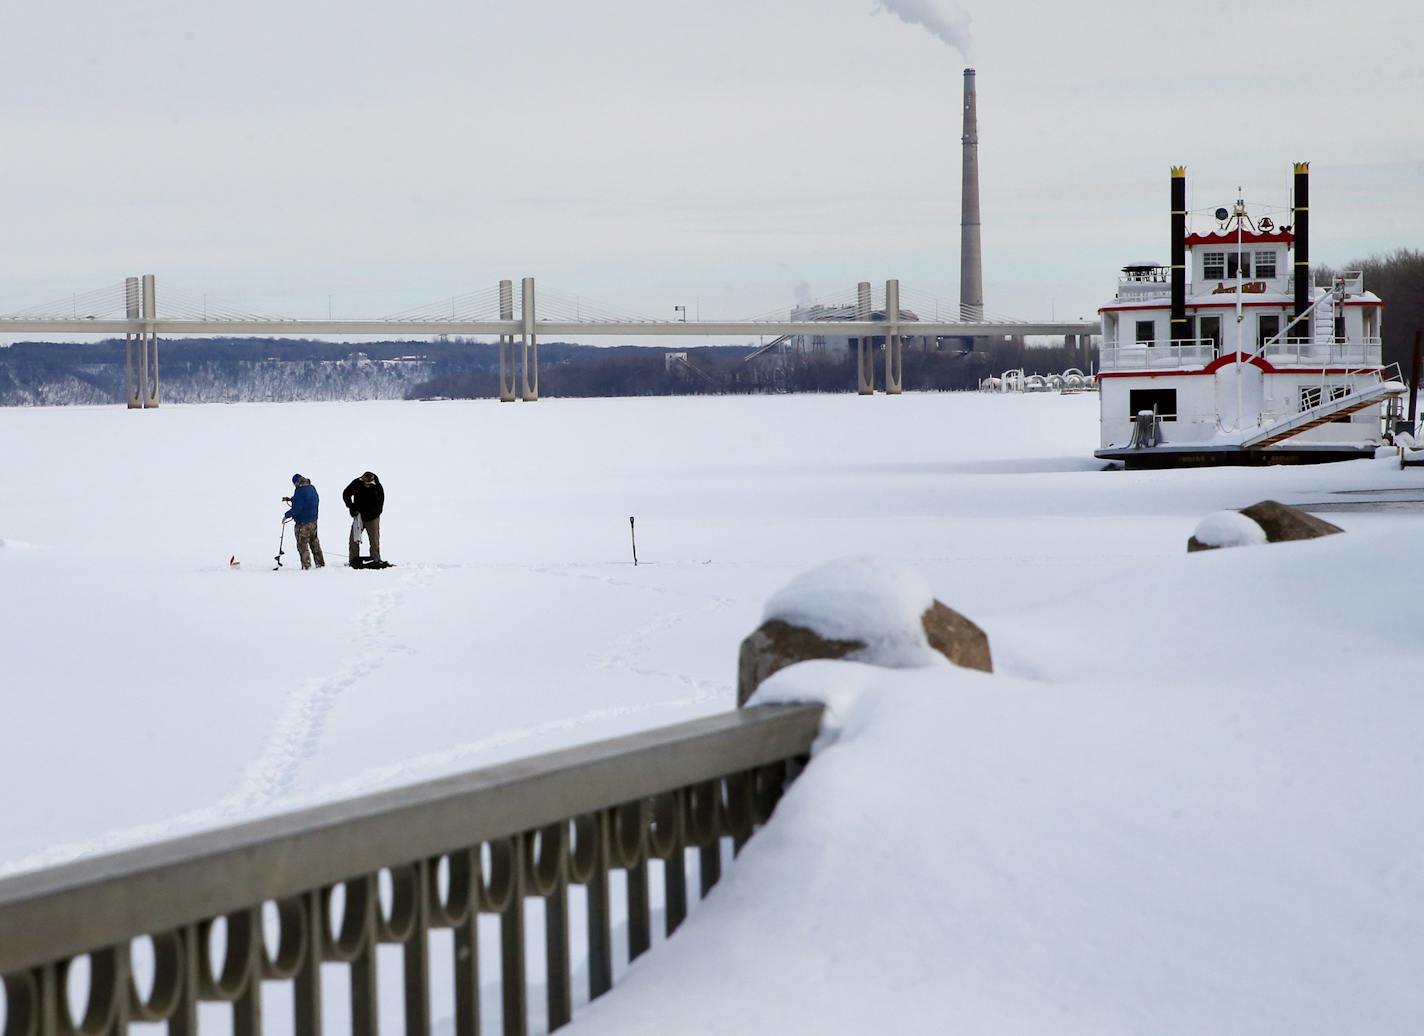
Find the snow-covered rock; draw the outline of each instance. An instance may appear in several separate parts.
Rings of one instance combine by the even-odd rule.
[[[738,688],[739,707],[772,674],[794,663],[815,659],[844,659],[892,668],[917,668],[949,661],[974,670],[993,671],[987,635],[971,620],[935,600],[925,579],[915,571],[878,558],[853,558],[829,562],[799,576],[768,600],[762,625],[742,642],[739,657]]]
[[[769,599],[763,614],[763,621],[777,620],[810,630],[827,640],[856,640],[866,645],[853,656],[858,661],[895,668],[909,668],[934,664],[938,659],[929,647],[921,618],[935,600],[927,581],[915,571],[878,558],[862,557],[833,561],[799,575]]]
[[[1261,545],[1267,542],[1266,532],[1257,522],[1237,511],[1223,510],[1208,515],[1199,522],[1188,542],[1188,552],[1230,547]]]

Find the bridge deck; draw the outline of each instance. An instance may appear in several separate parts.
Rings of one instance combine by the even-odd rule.
[[[884,321],[535,321],[531,331],[542,339],[605,335],[630,336],[745,336],[812,334],[856,337],[885,335],[893,330],[902,335],[946,337],[980,337],[1000,335],[1052,335],[1097,334],[1097,322],[996,322],[902,321],[894,325]],[[163,335],[211,334],[240,335],[354,335],[397,336],[406,335],[522,335],[527,329],[521,320],[406,320],[300,319],[284,320],[102,319],[0,318],[0,333],[48,333],[116,335],[147,332]]]

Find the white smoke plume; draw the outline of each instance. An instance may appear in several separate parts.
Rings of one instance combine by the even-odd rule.
[[[937,0],[876,0],[876,6],[871,13],[887,12],[910,24],[919,25],[948,45],[956,49],[968,61],[971,46],[970,17],[965,12],[948,10]]]

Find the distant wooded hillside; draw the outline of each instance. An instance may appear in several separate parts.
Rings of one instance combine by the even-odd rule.
[[[495,344],[463,340],[426,340],[353,344],[298,340],[217,338],[164,340],[160,344],[162,399],[169,403],[427,398],[492,398],[498,394],[498,350]],[[855,391],[854,363],[850,354],[772,355],[747,363],[752,346],[713,346],[678,349],[628,345],[601,347],[564,343],[539,344],[540,392],[549,396],[598,396]],[[125,397],[124,342],[108,340],[92,344],[25,342],[0,349],[0,406],[122,403]],[[1016,366],[1047,374],[1073,365],[1087,370],[1096,357],[1092,350],[1029,347],[1001,341],[968,353],[950,345],[937,352],[905,352],[905,385],[913,389],[974,389],[982,377]],[[876,354],[876,383],[883,386],[883,350]]]

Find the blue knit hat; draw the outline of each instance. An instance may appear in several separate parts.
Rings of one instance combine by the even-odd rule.
[[[295,484],[299,483],[302,480],[303,476],[299,474],[293,474],[291,481]]]

